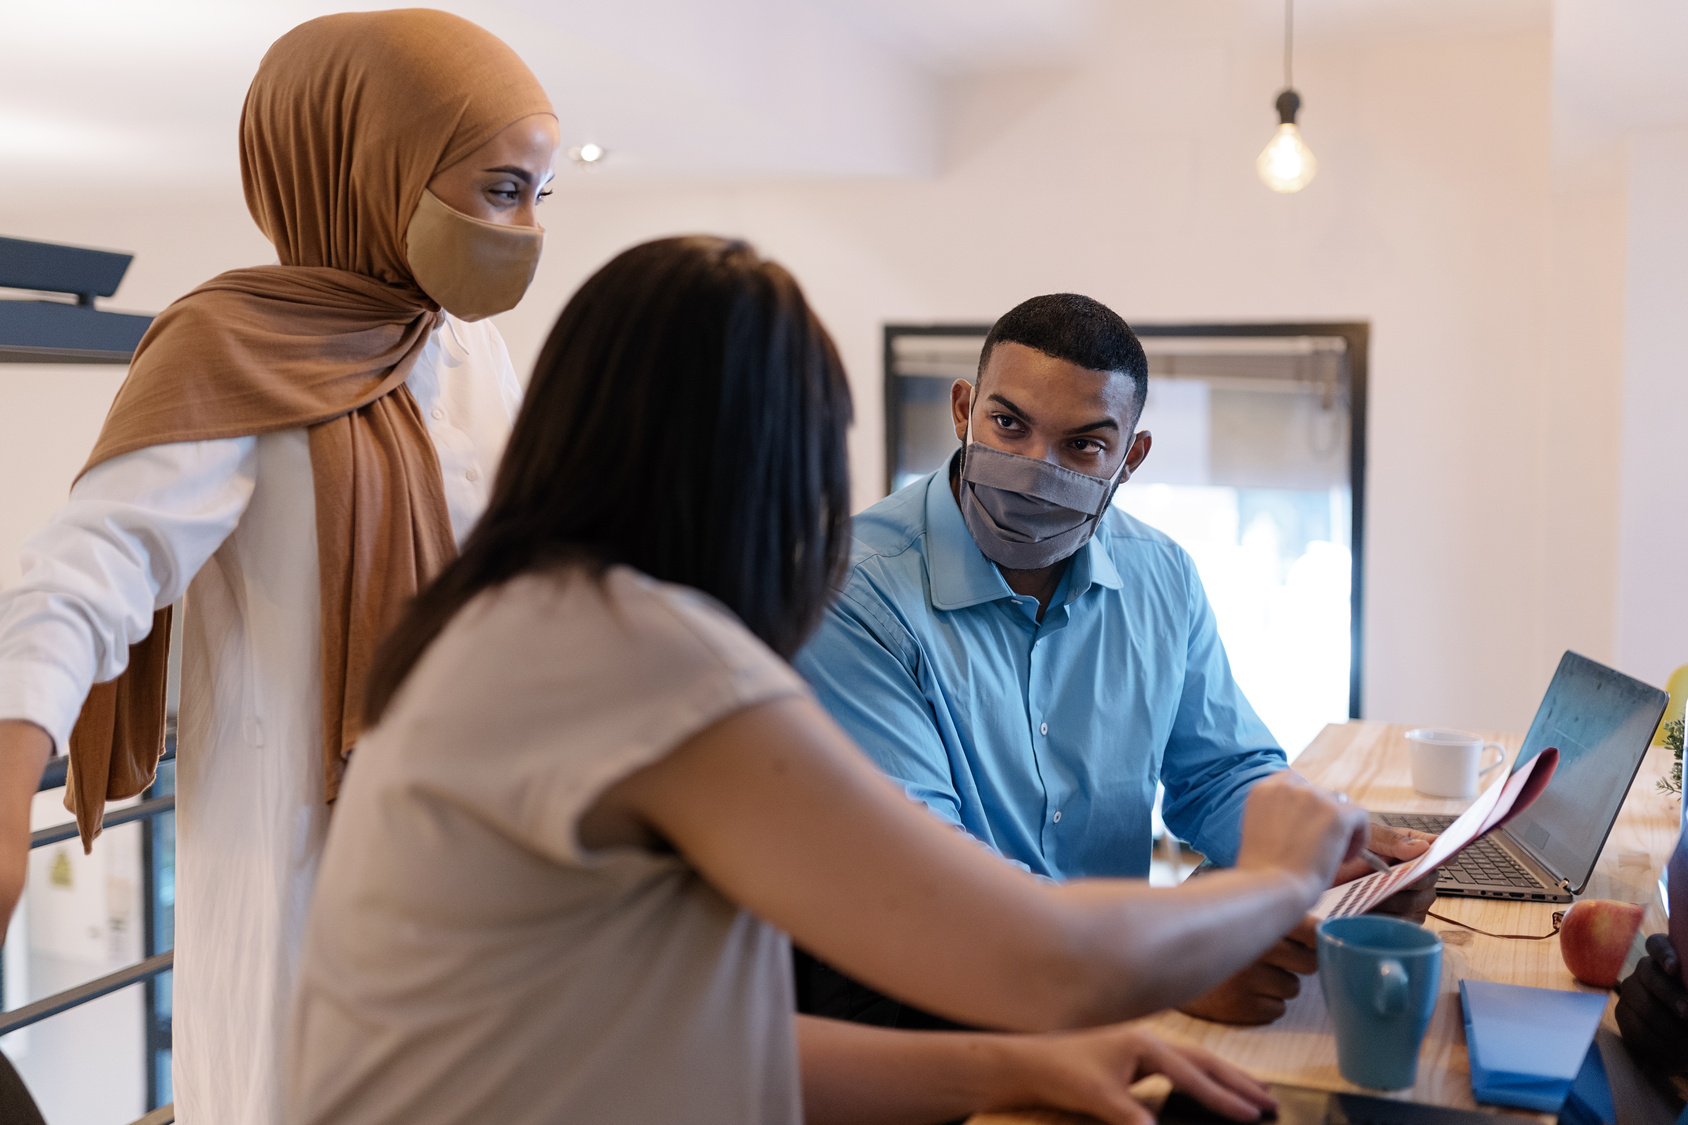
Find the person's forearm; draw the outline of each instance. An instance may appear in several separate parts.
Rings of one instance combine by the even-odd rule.
[[[1298,923],[1317,896],[1317,888],[1285,871],[1223,870],[1169,889],[1122,891],[1118,882],[1074,881],[1056,890],[1067,902],[1066,936],[1072,943],[1071,976],[1055,988],[1071,1000],[1056,1026],[1088,1026],[1132,1018],[1170,1007],[1201,994],[1248,966]]]
[[[893,1125],[929,1125],[1012,1103],[1013,1037],[992,1034],[895,1030],[800,1015],[796,1017],[805,1121],[813,1125],[850,1125],[861,1121]]]
[[[45,765],[52,751],[52,740],[42,728],[33,723],[17,720],[0,720],[0,931],[9,920],[23,889],[30,847],[31,807]]]

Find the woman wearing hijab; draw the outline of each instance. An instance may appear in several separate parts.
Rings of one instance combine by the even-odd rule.
[[[485,317],[515,306],[531,279],[543,240],[533,212],[558,152],[558,125],[540,84],[509,46],[469,22],[439,11],[414,10],[334,15],[306,23],[276,41],[260,65],[241,114],[241,163],[248,209],[275,247],[280,264],[225,272],[164,310],[143,340],[70,501],[23,549],[23,583],[0,596],[0,908],[8,915],[23,886],[30,798],[49,752],[71,755],[67,802],[89,847],[106,801],[135,795],[151,782],[162,747],[170,606],[184,596],[182,690],[178,737],[174,1089],[178,1120],[190,1125],[266,1125],[278,1117],[280,1044],[304,914],[345,759],[359,734],[363,687],[375,644],[414,593],[448,562],[480,513],[521,392],[502,342]]]
[[[908,800],[842,733],[786,662],[820,618],[849,550],[846,381],[833,345],[789,273],[741,243],[694,236],[626,250],[587,281],[564,309],[540,357],[482,522],[388,638],[370,679],[369,724],[334,817],[302,958],[287,1068],[291,1125],[668,1125],[943,1122],[982,1109],[1042,1103],[1092,1114],[1114,1125],[1153,1125],[1128,1086],[1156,1071],[1229,1118],[1251,1121],[1272,1104],[1264,1086],[1205,1051],[1165,1044],[1131,1026],[1056,1035],[908,1031],[796,1016],[788,934],[846,973],[922,1008],[974,1026],[1044,1032],[1136,1017],[1199,995],[1251,962],[1296,923],[1364,839],[1366,816],[1284,771],[1251,790],[1236,868],[1160,890],[1137,880],[1079,880],[1055,887],[1001,861]]]

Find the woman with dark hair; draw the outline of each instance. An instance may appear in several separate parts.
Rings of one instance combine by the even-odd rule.
[[[1247,807],[1237,868],[1166,890],[1118,879],[1048,885],[996,859],[911,804],[854,749],[785,664],[818,617],[847,550],[846,382],[833,346],[788,273],[741,243],[698,237],[651,242],[623,253],[590,278],[565,308],[541,356],[481,523],[382,649],[368,693],[367,729],[342,788],[309,924],[290,1042],[291,1120],[342,1125],[373,1123],[940,1121],[992,1106],[1052,1104],[1135,1125],[1149,1120],[1128,1085],[1158,1071],[1223,1114],[1246,1121],[1271,1104],[1263,1087],[1215,1057],[1122,1028],[1063,1035],[905,1032],[795,1016],[787,934],[874,987],[969,1024],[1027,1032],[1096,1025],[1149,1013],[1200,993],[1246,965],[1298,921],[1364,834],[1364,816],[1284,773],[1257,785]]]

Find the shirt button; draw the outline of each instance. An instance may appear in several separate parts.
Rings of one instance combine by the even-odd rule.
[[[1040,734],[1047,736],[1048,731],[1048,725],[1046,722],[1040,725]]]
[[[1053,820],[1055,823],[1059,823],[1063,814],[1059,811],[1056,811],[1053,816]]]
[[[471,468],[466,471],[465,476],[466,480],[472,483],[477,481],[480,475],[477,469]]]
[[[442,408],[436,407],[431,412],[431,416],[436,420],[443,420],[446,416],[445,412]]]

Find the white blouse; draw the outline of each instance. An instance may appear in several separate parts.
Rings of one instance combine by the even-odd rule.
[[[182,691],[178,731],[175,1015],[173,1059],[177,1120],[187,1125],[270,1125],[279,1120],[279,1056],[293,970],[328,816],[322,799],[319,599],[313,483],[307,433],[298,429],[269,435],[157,446],[114,458],[82,476],[66,505],[23,546],[21,584],[0,593],[0,717],[30,720],[45,728],[62,751],[91,683],[113,679],[125,668],[130,645],[146,636],[155,610],[184,597]],[[453,532],[460,542],[481,513],[522,393],[504,345],[492,324],[448,318],[430,337],[407,383],[423,413],[441,465]]]

